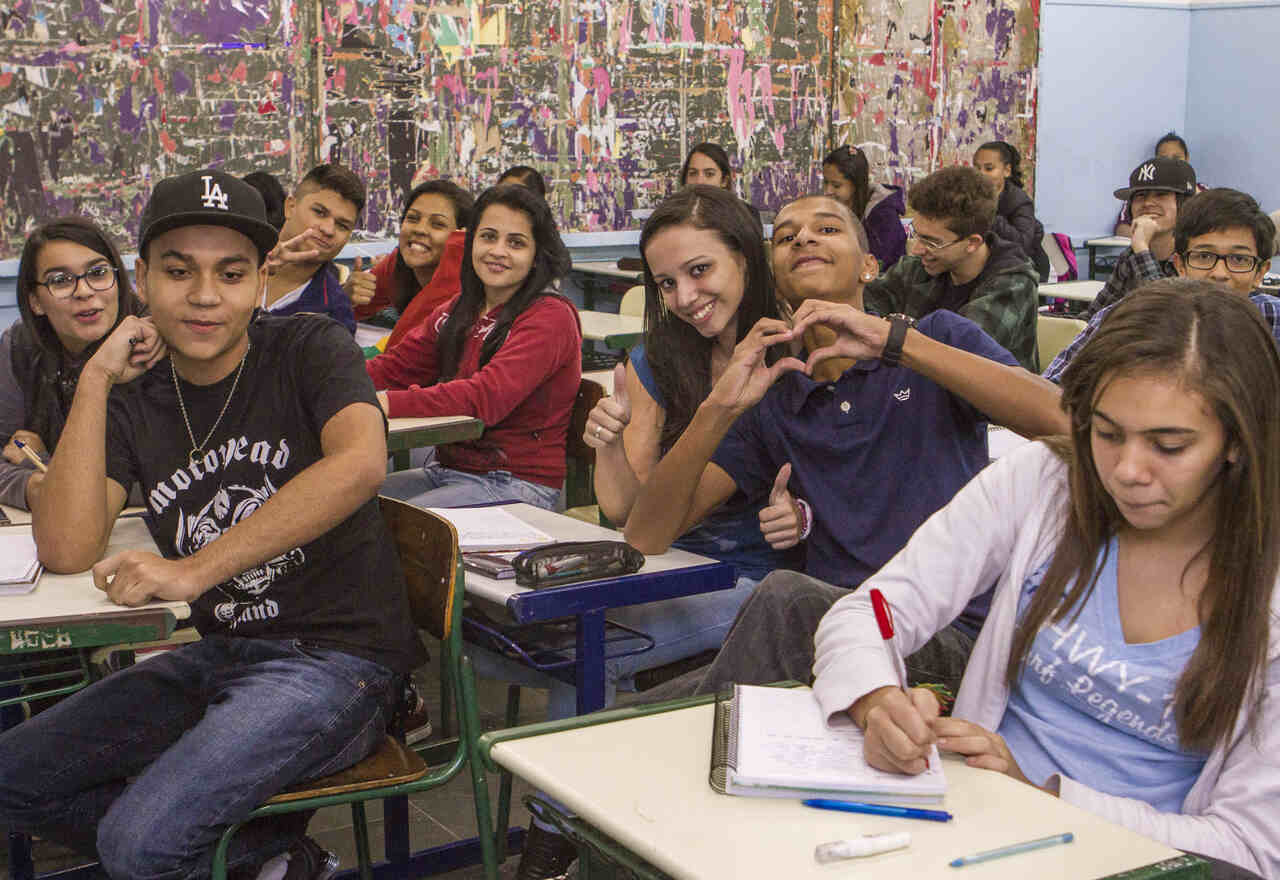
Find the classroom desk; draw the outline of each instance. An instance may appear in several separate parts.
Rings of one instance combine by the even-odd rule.
[[[465,573],[467,597],[503,609],[514,622],[523,624],[573,616],[577,618],[576,649],[579,661],[576,665],[577,706],[579,714],[594,711],[604,706],[604,652],[605,612],[611,608],[632,605],[733,588],[736,579],[731,565],[673,548],[662,555],[647,556],[644,567],[634,574],[534,590],[517,585],[514,580],[495,580],[471,571]],[[622,540],[618,532],[523,503],[501,507],[560,541]]]
[[[1111,235],[1087,240],[1083,243],[1088,251],[1088,280],[1094,279],[1096,272],[1096,253],[1099,248],[1126,248],[1130,246],[1132,240],[1128,237]]]
[[[578,312],[584,340],[603,341],[608,348],[628,350],[643,338],[644,320],[642,316],[635,316],[586,310]]]
[[[624,282],[628,288],[642,283],[640,271],[618,269],[616,261],[576,260],[572,264],[572,272],[578,275],[578,281],[582,290],[584,307],[589,309],[594,308],[597,292],[607,292],[614,286]]]
[[[0,596],[0,654],[15,654],[164,639],[172,634],[176,621],[188,618],[191,610],[185,602],[156,601],[138,608],[127,608],[110,603],[105,593],[95,588],[91,571],[64,576],[45,571],[34,591],[25,596]],[[116,519],[104,556],[128,549],[145,549],[158,552],[141,516],[128,516]],[[30,525],[15,525],[10,528],[30,531]]]
[[[656,707],[630,707],[581,718],[494,732],[481,736],[480,750],[489,760],[523,778],[574,813],[569,826],[646,862],[658,870],[639,875],[705,879],[840,877],[1005,880],[1078,880],[1134,871],[1125,880],[1150,877],[1167,880],[1209,877],[1205,863],[1091,814],[1002,774],[967,767],[960,759],[944,758],[948,789],[943,807],[957,817],[948,824],[808,809],[795,800],[718,795],[708,784],[713,706],[703,697]],[[909,849],[824,866],[813,861],[814,846],[859,835],[909,830],[913,839]],[[958,856],[1067,831],[1075,833],[1075,842],[1001,859],[957,871],[947,863]]]
[[[414,449],[463,441],[477,438],[483,433],[484,425],[480,420],[469,416],[439,416],[419,418],[397,418],[388,420],[387,451],[392,458],[395,471],[409,468],[409,452]]]
[[[1039,296],[1047,299],[1062,298],[1079,302],[1092,303],[1105,285],[1103,281],[1089,280],[1078,280],[1065,282],[1047,283],[1041,283],[1038,288]]]

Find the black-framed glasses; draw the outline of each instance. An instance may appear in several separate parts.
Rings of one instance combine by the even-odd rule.
[[[74,295],[81,280],[93,291],[103,292],[111,289],[116,282],[117,269],[103,262],[92,266],[82,273],[73,273],[62,271],[53,272],[46,276],[44,281],[36,282],[40,286],[44,286],[55,299],[68,299]]]
[[[931,252],[936,252],[950,247],[961,242],[966,241],[966,238],[960,238],[950,242],[944,243],[935,242],[931,239],[921,238],[913,227],[908,234],[908,239],[913,242],[917,242]]]
[[[1183,254],[1183,258],[1188,268],[1200,271],[1212,271],[1220,260],[1226,263],[1228,271],[1238,274],[1253,273],[1264,260],[1254,255],[1237,253],[1231,254],[1219,254],[1215,252],[1206,250],[1189,250]]]

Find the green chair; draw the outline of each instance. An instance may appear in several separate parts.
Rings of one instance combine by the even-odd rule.
[[[376,752],[350,768],[328,777],[310,781],[279,794],[250,814],[245,820],[350,803],[362,879],[371,880],[373,874],[364,802],[371,800],[405,796],[448,783],[466,764],[470,767],[481,853],[487,877],[497,877],[497,863],[490,802],[483,768],[474,749],[480,730],[474,674],[462,653],[461,620],[463,601],[463,579],[456,531],[450,523],[424,509],[384,497],[380,499],[382,513],[395,542],[408,589],[412,615],[417,625],[441,640],[442,663],[455,697],[460,729],[458,740],[412,750],[390,735]],[[242,823],[227,828],[215,851],[212,874],[214,880],[225,880],[227,848]],[[428,761],[439,755],[441,762],[433,768]]]

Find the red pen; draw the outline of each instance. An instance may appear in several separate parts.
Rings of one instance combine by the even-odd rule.
[[[891,661],[894,665],[900,689],[907,695],[908,688],[905,676],[905,667],[896,644],[891,608],[880,590],[873,587],[870,591],[871,601],[876,620]],[[929,759],[926,757],[926,767]]]

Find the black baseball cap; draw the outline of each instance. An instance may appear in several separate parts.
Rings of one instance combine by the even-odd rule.
[[[1197,182],[1194,170],[1190,164],[1182,159],[1167,157],[1153,157],[1140,164],[1130,175],[1128,187],[1115,190],[1115,198],[1127,201],[1135,191],[1165,191],[1190,196],[1197,192]]]
[[[196,225],[212,225],[226,227],[242,233],[252,240],[258,249],[260,261],[278,243],[279,232],[267,221],[264,200],[256,188],[237,177],[214,169],[206,169],[163,179],[154,188],[142,215],[139,252],[145,258],[147,246],[156,236],[180,227]]]

